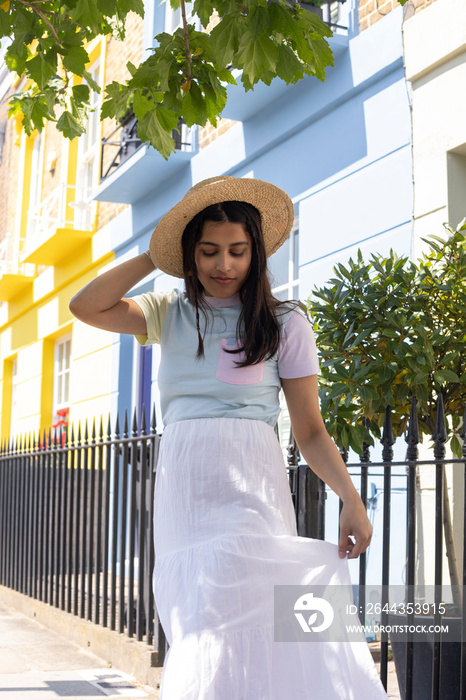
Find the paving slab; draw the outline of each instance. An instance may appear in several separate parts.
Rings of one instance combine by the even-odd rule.
[[[97,700],[108,697],[130,700],[134,698],[144,698],[148,700],[158,700],[158,689],[138,684],[132,677],[116,669],[108,668],[103,660],[24,615],[0,602],[0,700],[57,700],[62,697],[71,700],[79,700],[84,697],[90,700]]]

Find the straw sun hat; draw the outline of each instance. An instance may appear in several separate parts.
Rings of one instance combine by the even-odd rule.
[[[170,275],[183,278],[183,264],[181,240],[185,227],[194,216],[210,205],[226,201],[240,201],[252,204],[260,213],[267,257],[274,253],[284,242],[290,233],[294,218],[294,209],[290,198],[284,191],[270,183],[256,179],[223,176],[206,179],[190,189],[180,202],[163,217],[154,230],[150,243],[150,254],[155,266]]]

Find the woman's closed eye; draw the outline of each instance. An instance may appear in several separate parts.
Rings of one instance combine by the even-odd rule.
[[[203,256],[208,257],[212,257],[216,255],[217,251],[210,252],[203,250],[201,252]],[[244,255],[245,251],[244,250],[241,252],[237,252],[231,251],[230,254],[233,257],[241,257]]]

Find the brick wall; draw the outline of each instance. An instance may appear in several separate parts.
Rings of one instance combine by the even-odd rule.
[[[126,37],[123,43],[111,37],[107,40],[106,72],[105,79],[107,84],[113,81],[123,82],[130,76],[126,68],[127,61],[131,61],[134,65],[138,65],[142,58],[142,45],[143,19],[134,13],[129,13],[126,25]],[[127,205],[101,202],[98,208],[98,228],[102,227],[124,210]],[[113,120],[105,119],[103,125],[102,136],[107,136],[112,132],[116,125]],[[106,160],[110,157],[107,153]]]
[[[22,86],[17,86],[9,91],[0,105],[0,121],[6,121],[6,128],[0,172],[0,241],[8,233],[14,235],[17,225],[17,209],[18,199],[21,195],[22,185],[19,181],[20,171],[20,139],[17,129],[17,123],[15,119],[7,119],[8,113],[8,106],[6,102],[9,94],[19,91]]]
[[[9,223],[8,225],[10,202],[9,190],[10,180],[15,175],[12,171],[12,148],[14,125],[12,120],[7,121],[7,114],[8,110],[4,101],[0,106],[0,121],[6,121],[6,131],[2,154],[2,161],[0,165],[0,201],[2,204],[0,207],[0,241],[9,229]]]
[[[236,122],[232,120],[222,118],[217,121],[217,128],[209,124],[204,127],[199,127],[199,150],[201,151],[221,136],[233,126]]]
[[[398,0],[360,0],[359,5],[359,25],[360,31],[365,30],[394,9],[399,6]],[[437,0],[410,0],[410,4],[414,9],[417,13]]]

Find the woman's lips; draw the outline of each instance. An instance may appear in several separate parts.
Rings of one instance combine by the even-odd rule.
[[[226,285],[232,282],[233,280],[233,278],[212,278],[215,282],[222,285]]]

